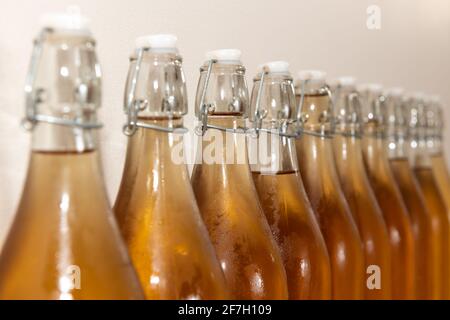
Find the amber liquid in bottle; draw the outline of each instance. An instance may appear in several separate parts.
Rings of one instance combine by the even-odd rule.
[[[198,163],[194,166],[192,178],[193,189],[203,218],[214,246],[228,286],[234,299],[288,299],[286,276],[279,250],[274,240],[258,199],[249,166],[246,149],[245,135],[237,133],[228,133],[228,141],[224,132],[212,129],[207,131],[202,139],[198,151],[204,156],[210,154],[217,160],[208,162]],[[234,128],[238,125],[243,126],[243,117],[229,115],[227,116],[209,116],[209,123],[223,127]],[[234,152],[234,157],[243,156],[245,160],[239,161],[235,157],[232,162],[226,160],[227,150]],[[215,140],[215,148],[210,147]],[[211,135],[222,138],[215,139]]]
[[[450,214],[450,177],[449,172],[447,166],[446,160],[442,152],[431,156],[431,162],[435,180],[440,190],[443,201],[445,202],[448,213]]]
[[[345,136],[337,134],[334,138],[335,161],[343,192],[349,205],[355,221],[358,227],[364,248],[365,266],[366,273],[363,277],[363,281],[367,282],[365,286],[364,295],[364,299],[391,299],[391,262],[389,238],[386,226],[384,222],[381,210],[378,204],[365,171],[362,155],[361,139],[354,136]],[[368,277],[373,274],[373,278]]]
[[[329,259],[325,243],[301,182],[301,181],[297,170],[270,174],[258,172],[252,172],[253,177],[262,207],[271,228],[272,233],[280,248],[286,271],[288,281],[289,299],[331,299],[331,277]]]
[[[436,233],[433,226],[432,218],[426,206],[424,197],[407,158],[394,158],[390,160],[390,165],[406,206],[410,215],[412,227],[415,239],[416,257],[416,299],[438,299],[440,295],[440,291],[439,287],[442,285],[440,277],[440,263],[441,257],[439,249],[440,243],[439,233]]]
[[[180,135],[149,129],[139,129],[129,140],[126,162],[122,181],[114,208],[121,231],[127,245],[134,266],[138,274],[147,299],[224,299],[228,297],[222,272],[196,204],[185,162],[180,159],[174,158],[176,149],[182,150],[182,140]],[[168,120],[140,119],[141,121],[164,127],[168,125]],[[175,120],[175,125],[181,124],[181,120]]]
[[[445,204],[441,197],[440,191],[434,179],[434,175],[430,166],[414,166],[414,172],[423,193],[428,210],[432,219],[433,233],[437,241],[434,242],[434,248],[438,251],[439,261],[436,267],[439,280],[436,284],[439,285],[440,299],[448,299],[449,291],[448,285],[449,283],[449,240],[449,220]]]
[[[392,299],[415,299],[415,256],[414,237],[411,222],[400,192],[389,166],[384,141],[382,138],[367,135],[363,137],[363,150],[365,163],[370,182],[382,211],[390,239],[392,268]]]
[[[327,246],[330,260],[332,283],[332,299],[362,299],[365,284],[363,280],[364,276],[364,258],[361,240],[355,223],[340,186],[334,162],[332,140],[328,138],[315,136],[303,133],[296,141],[299,169],[305,189],[315,214]],[[319,121],[329,108],[329,99],[327,95],[305,95],[303,108],[310,114],[307,124],[312,128],[319,125]]]
[[[34,150],[31,155],[31,159],[25,185],[16,216],[0,257],[0,299],[142,299],[142,293],[119,233],[105,193],[97,150],[87,150],[83,152],[60,151],[46,151]]]

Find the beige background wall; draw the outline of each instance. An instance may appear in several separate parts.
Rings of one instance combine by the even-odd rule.
[[[180,51],[184,57],[184,64],[190,98],[191,116],[199,66],[204,61],[204,52],[211,49],[237,47],[243,51],[243,61],[248,69],[249,81],[254,74],[257,65],[266,61],[284,59],[290,62],[292,71],[307,68],[323,69],[332,77],[343,75],[353,75],[363,82],[380,82],[388,86],[402,86],[409,90],[420,90],[441,95],[446,104],[450,107],[450,0],[292,0],[288,1],[272,0],[169,0],[130,0],[126,1],[96,0],[0,0],[0,244],[5,234],[20,195],[28,159],[29,136],[18,125],[23,112],[23,85],[31,51],[32,40],[38,31],[37,26],[38,17],[44,12],[62,10],[68,5],[77,3],[92,20],[92,29],[98,42],[98,52],[104,75],[104,98],[100,116],[105,124],[103,132],[103,156],[108,190],[112,201],[115,197],[122,170],[126,140],[120,131],[123,122],[122,105],[123,88],[128,66],[128,56],[133,47],[135,37],[143,34],[168,32],[178,34]],[[366,9],[371,3],[381,7],[381,29],[374,31],[366,28]],[[447,130],[447,153],[450,154],[450,130]],[[450,109],[445,111],[446,120],[450,125]]]

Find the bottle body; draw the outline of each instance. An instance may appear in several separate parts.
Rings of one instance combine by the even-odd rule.
[[[326,245],[309,202],[299,175],[295,156],[291,157],[290,153],[296,152],[293,138],[277,137],[281,150],[277,153],[272,150],[272,159],[276,153],[279,159],[285,157],[284,165],[276,172],[261,170],[257,171],[252,168],[252,174],[260,202],[274,237],[280,249],[284,264],[288,281],[289,299],[301,300],[310,299],[331,299],[331,275],[330,264]]]
[[[228,297],[222,273],[196,204],[185,162],[182,162],[182,147],[180,162],[173,158],[174,148],[183,144],[180,135],[149,129],[138,129],[129,141],[126,163],[121,184],[114,208],[119,227],[127,245],[131,259],[139,277],[147,299],[224,299]],[[168,120],[140,119],[144,122],[161,126],[168,126]],[[174,120],[178,123],[182,120]]]
[[[390,166],[409,213],[415,240],[416,256],[416,299],[438,299],[440,294],[439,260],[441,259],[439,249],[439,235],[434,232],[433,227],[432,219],[426,206],[424,197],[407,158],[394,158],[390,160]]]
[[[102,126],[97,122],[96,112],[101,103],[101,74],[95,51],[95,42],[87,28],[81,23],[66,24],[67,21],[85,21],[83,17],[75,13],[51,15],[35,42],[26,87],[26,128],[33,131],[31,157],[26,180],[16,216],[0,257],[0,299],[142,299],[142,292],[121,238],[106,195],[96,143],[96,129]]]
[[[306,94],[302,97],[297,94],[297,98],[302,106],[301,111],[301,119],[303,119],[303,133],[296,140],[296,146],[299,171],[308,197],[326,243],[330,261],[332,282],[332,299],[362,299],[364,287],[363,277],[364,271],[364,259],[362,245],[358,230],[340,186],[334,160],[332,141],[330,133],[334,133],[331,127],[333,122],[330,98],[328,94],[312,91],[311,94]]]
[[[366,174],[362,157],[361,139],[355,136],[341,135],[336,135],[333,140],[337,170],[343,191],[358,228],[363,244],[364,249],[365,273],[363,279],[365,283],[364,295],[365,299],[391,299],[392,284],[391,273],[391,260],[389,238],[381,211]]]
[[[97,151],[73,152],[47,152],[33,151],[31,157],[25,186],[15,219],[1,255],[0,264],[0,298],[5,299],[140,299],[142,293],[122,242],[107,199],[101,176]]]
[[[446,160],[441,150],[441,152],[431,156],[432,166],[434,177],[439,188],[441,192],[441,195],[445,203],[448,211],[450,208],[450,175],[447,166]]]
[[[274,240],[260,205],[251,174],[247,157],[245,135],[237,133],[226,133],[218,130],[208,130],[204,136],[200,138],[199,154],[208,154],[208,141],[214,140],[216,149],[212,153],[216,161],[197,163],[194,167],[191,180],[200,211],[207,228],[226,279],[227,284],[231,291],[232,298],[239,299],[287,299],[288,295],[285,271],[279,250]],[[208,118],[211,124],[231,128],[235,128],[243,123],[242,116],[228,116],[215,116]],[[235,157],[230,161],[226,160],[226,150],[231,150],[236,157],[239,151],[243,157],[242,161],[237,161]]]
[[[438,252],[437,256],[438,260],[436,267],[436,271],[440,280],[436,281],[437,290],[440,292],[439,299],[447,299],[449,294],[449,269],[449,222],[447,209],[441,197],[441,194],[433,175],[432,168],[429,166],[415,166],[413,169],[418,182],[425,200],[426,205],[429,211],[433,228],[433,235],[437,238],[434,244],[434,247]]]
[[[363,151],[365,164],[370,182],[383,214],[384,220],[387,227],[390,240],[392,263],[392,299],[414,299],[415,287],[415,255],[414,240],[412,228],[408,213],[395,180],[390,169],[385,150],[384,141],[381,137],[377,137],[370,135],[363,136]]]

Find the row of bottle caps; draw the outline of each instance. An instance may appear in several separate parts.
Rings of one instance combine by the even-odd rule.
[[[288,63],[284,61],[274,61],[259,66],[255,82],[259,81],[262,89],[264,76],[271,75],[285,76],[285,100],[296,103],[296,108],[287,108],[288,112],[283,111],[283,106],[277,106],[275,110],[264,110],[260,105],[262,90],[253,98],[248,109],[248,94],[239,90],[234,91],[234,101],[218,105],[215,99],[216,105],[210,105],[207,87],[216,85],[210,81],[211,70],[215,68],[214,63],[232,67],[232,76],[245,84],[245,70],[241,62],[241,52],[237,49],[224,49],[206,52],[206,61],[201,70],[202,74],[199,83],[196,102],[196,114],[202,125],[197,128],[204,133],[207,127],[207,114],[237,113],[247,116],[250,111],[250,120],[255,124],[254,131],[260,130],[263,122],[285,120],[300,123],[301,102],[295,102],[295,94],[300,97],[307,93],[309,87],[331,93],[342,88],[365,95],[375,95],[380,104],[390,97],[404,104],[414,105],[416,111],[406,114],[411,127],[426,126],[436,128],[434,135],[441,135],[443,126],[441,101],[438,96],[427,96],[423,93],[403,94],[402,88],[394,88],[383,92],[381,85],[375,84],[356,86],[353,77],[342,77],[332,82],[326,83],[326,74],[321,71],[300,71],[295,81],[291,77]],[[138,121],[138,116],[167,116],[172,117],[181,116],[187,113],[186,88],[181,64],[182,60],[177,48],[177,37],[170,34],[158,34],[136,38],[136,52],[132,55],[125,96],[125,111],[128,116],[128,121],[124,128],[124,132],[129,135],[133,134],[139,126],[146,126]],[[54,31],[62,31],[68,36],[80,36],[86,40],[86,47],[93,50],[94,44],[89,27],[88,19],[75,10],[66,13],[45,15],[41,21],[43,30],[36,42],[26,88],[27,98],[26,127],[31,128],[37,121],[74,125],[81,125],[88,128],[100,127],[97,123],[88,123],[75,119],[71,121],[47,114],[39,114],[37,103],[45,100],[44,89],[34,89],[39,55],[43,50],[45,38]],[[386,110],[379,112],[368,110],[348,109],[348,103],[345,109],[334,110],[335,116],[331,120],[342,123],[375,120],[388,124],[392,120]],[[97,82],[92,82],[92,74],[83,88],[83,79],[75,80],[82,83],[77,90],[83,102],[88,102],[95,107],[100,106],[100,99],[95,99],[95,87],[100,85],[100,75],[98,63],[94,68],[98,73],[93,76],[98,77]],[[153,93],[157,98],[149,98],[149,91],[141,83],[149,83],[155,79],[156,87]],[[61,67],[60,76],[70,77],[68,67]],[[153,75],[141,71],[150,66],[154,67]],[[417,115],[420,111],[429,118],[421,122]],[[164,97],[156,93],[157,88],[165,88]],[[145,54],[155,55],[152,60],[145,62]],[[385,119],[374,119],[375,115],[379,116],[386,113]],[[360,104],[370,109],[377,106]],[[63,50],[67,50],[69,46],[65,44]],[[232,83],[230,90],[235,90]],[[397,115],[396,121],[399,126],[399,120]],[[75,77],[83,77],[79,74]],[[403,125],[407,124],[405,119]],[[174,128],[180,130],[185,128]]]

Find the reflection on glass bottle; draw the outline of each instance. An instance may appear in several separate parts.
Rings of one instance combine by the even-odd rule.
[[[249,152],[252,174],[262,207],[271,228],[272,233],[280,248],[288,281],[289,299],[331,299],[331,279],[329,259],[325,243],[301,182],[298,170],[295,147],[295,116],[296,106],[293,81],[288,69],[288,63],[281,61],[267,63],[254,79],[251,102],[251,115],[255,129],[259,131],[258,139],[249,137]]]
[[[335,166],[332,146],[333,122],[331,103],[329,92],[325,84],[325,76],[323,72],[317,71],[300,72],[299,82],[296,88],[296,94],[299,105],[299,116],[302,126],[302,134],[296,141],[299,169],[303,183],[326,243],[330,259],[332,282],[332,299],[362,299],[365,285],[364,279],[364,260],[362,243],[355,223],[341,188]]]
[[[361,87],[359,91],[362,108],[362,121],[364,126],[363,143],[363,152],[365,165],[371,185],[382,211],[390,239],[392,270],[391,276],[392,282],[392,299],[413,299],[415,295],[415,252],[413,231],[409,215],[389,165],[386,148],[386,140],[384,134],[384,120],[381,109],[382,100],[381,87],[377,85],[367,85]]]
[[[202,66],[197,93],[196,112],[201,121],[198,134],[203,134],[199,139],[198,159],[193,169],[192,182],[199,207],[217,254],[228,285],[231,289],[233,298],[242,299],[288,299],[286,276],[279,250],[260,205],[250,171],[246,145],[246,136],[241,128],[245,126],[244,120],[247,116],[248,102],[248,94],[245,78],[245,69],[240,61],[240,50],[229,49],[210,52],[207,56],[208,61]]]
[[[342,189],[349,205],[360,234],[364,249],[365,271],[363,278],[365,285],[364,295],[365,299],[391,299],[391,262],[389,238],[383,216],[367,176],[364,165],[361,142],[362,129],[360,124],[361,116],[361,110],[358,95],[356,91],[353,78],[343,78],[338,80],[338,84],[333,92],[333,102],[335,125],[335,135],[333,139],[336,165]]]
[[[0,299],[142,299],[142,292],[117,228],[107,197],[102,177],[94,130],[100,127],[96,121],[96,111],[101,103],[101,75],[95,52],[95,43],[87,27],[86,19],[78,13],[52,15],[44,20],[44,28],[35,43],[27,86],[27,128],[33,129],[31,158],[25,185],[16,216],[0,258]]]
[[[416,272],[416,299],[433,299],[439,297],[438,283],[439,277],[436,268],[440,259],[435,242],[439,241],[437,235],[433,233],[432,218],[426,207],[424,198],[419,185],[412,170],[408,157],[408,150],[407,141],[408,127],[404,116],[402,107],[403,103],[402,92],[401,88],[396,88],[389,90],[386,94],[386,99],[383,110],[386,125],[385,130],[385,134],[387,141],[387,149],[390,166],[410,216],[412,228],[415,240]]]
[[[433,231],[433,247],[436,252],[437,263],[434,270],[435,280],[435,290],[438,290],[440,299],[448,298],[449,288],[449,223],[446,206],[441,196],[440,191],[434,178],[430,153],[427,146],[427,137],[432,131],[427,129],[427,108],[423,94],[416,94],[405,102],[404,106],[404,110],[409,126],[409,133],[408,137],[410,150],[409,154],[412,167],[425,199],[425,203],[430,214]]]
[[[430,153],[434,177],[441,192],[441,195],[446,205],[448,212],[450,209],[450,176],[443,148],[443,137],[444,121],[443,123],[444,116],[442,110],[442,105],[439,97],[432,96],[430,101],[429,108],[427,112],[427,125],[429,132],[427,136],[427,146]]]
[[[187,112],[186,86],[182,69],[182,59],[176,47],[176,37],[172,35],[152,35],[138,38],[136,42],[136,52],[132,55],[125,96],[125,103],[128,122],[125,128],[125,133],[130,136],[122,181],[114,208],[120,228],[147,299],[225,299],[227,295],[223,274],[199,212],[191,186],[182,148],[177,149],[182,143],[182,118]]]

